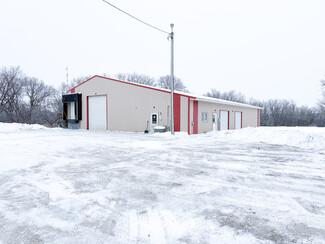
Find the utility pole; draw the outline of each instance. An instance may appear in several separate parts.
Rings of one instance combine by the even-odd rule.
[[[171,28],[170,39],[171,37],[171,72],[170,76],[171,82],[171,134],[173,135],[175,134],[174,129],[174,34],[173,30],[174,24],[172,24],[174,23],[170,24]]]

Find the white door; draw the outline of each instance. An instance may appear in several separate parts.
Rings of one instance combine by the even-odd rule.
[[[242,112],[235,112],[235,129],[241,129],[242,127]]]
[[[89,130],[106,130],[107,128],[107,107],[106,109],[107,100],[106,102],[107,97],[105,96],[91,96],[93,97],[88,97],[88,102],[89,122]]]
[[[217,122],[217,113],[212,113],[212,120],[213,126],[213,130],[217,130],[218,129]]]
[[[220,111],[220,130],[228,130],[229,128],[229,122],[228,124],[229,118],[229,112],[227,111]]]

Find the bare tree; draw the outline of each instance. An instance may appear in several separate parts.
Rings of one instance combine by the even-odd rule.
[[[166,76],[161,76],[156,83],[158,87],[167,89],[171,89],[171,76],[169,75],[164,75]],[[188,90],[180,78],[175,77],[174,80],[174,90],[179,91],[188,92]]]
[[[8,122],[35,123],[45,124],[45,118],[50,116],[53,112],[50,108],[49,104],[53,101],[55,90],[53,87],[45,85],[44,82],[40,81],[36,78],[31,78],[23,75],[19,67],[12,67],[8,68],[2,68],[0,72],[0,117],[1,121]]]
[[[322,97],[318,104],[317,111],[318,111],[316,121],[317,126],[321,126],[324,127],[325,125],[325,78],[321,80],[321,85]]]
[[[321,87],[322,97],[320,101],[319,100],[318,108],[319,106],[320,110],[325,111],[325,78],[321,80]]]
[[[154,86],[155,82],[154,78],[151,77],[143,74],[131,73],[120,73],[116,75],[116,78],[120,80],[136,83],[145,85]]]
[[[222,97],[223,97],[221,92],[213,88],[212,90],[211,88],[211,91],[204,94],[204,96],[213,97],[213,98],[222,99]]]
[[[222,92],[215,90],[217,89],[211,89],[211,91],[203,95],[215,98],[222,99],[230,101],[238,102],[243,103],[247,103],[245,96],[243,94],[236,92],[233,90],[226,92],[220,93]]]
[[[51,86],[46,85],[43,81],[40,81],[36,78],[32,78],[26,77],[25,86],[24,88],[26,97],[28,102],[27,106],[27,110],[25,114],[25,121],[29,123],[35,123],[41,119],[34,115],[38,114],[40,116],[42,111],[45,110],[49,110],[50,103],[52,103],[55,93],[55,89]]]
[[[316,125],[317,121],[317,113],[318,115],[317,109],[313,108],[310,108],[303,106],[299,108],[298,109],[298,121],[297,126],[311,126]]]
[[[18,121],[18,110],[19,104],[21,100],[21,96],[23,91],[22,72],[21,73],[20,67],[8,67],[10,68],[3,67],[0,72],[0,110],[1,120],[5,122],[14,122]]]
[[[128,74],[126,73],[119,73],[115,75],[116,77],[116,79],[124,81],[128,81]]]

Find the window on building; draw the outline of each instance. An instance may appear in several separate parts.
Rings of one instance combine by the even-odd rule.
[[[202,112],[202,122],[207,122],[208,120],[208,113],[206,112]]]

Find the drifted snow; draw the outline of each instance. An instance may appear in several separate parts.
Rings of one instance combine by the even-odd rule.
[[[325,128],[249,128],[236,131],[214,132],[190,136],[182,132],[172,136],[167,133],[151,134],[112,132],[93,132],[81,130],[47,129],[39,125],[0,124],[0,243],[209,243],[325,243]]]

